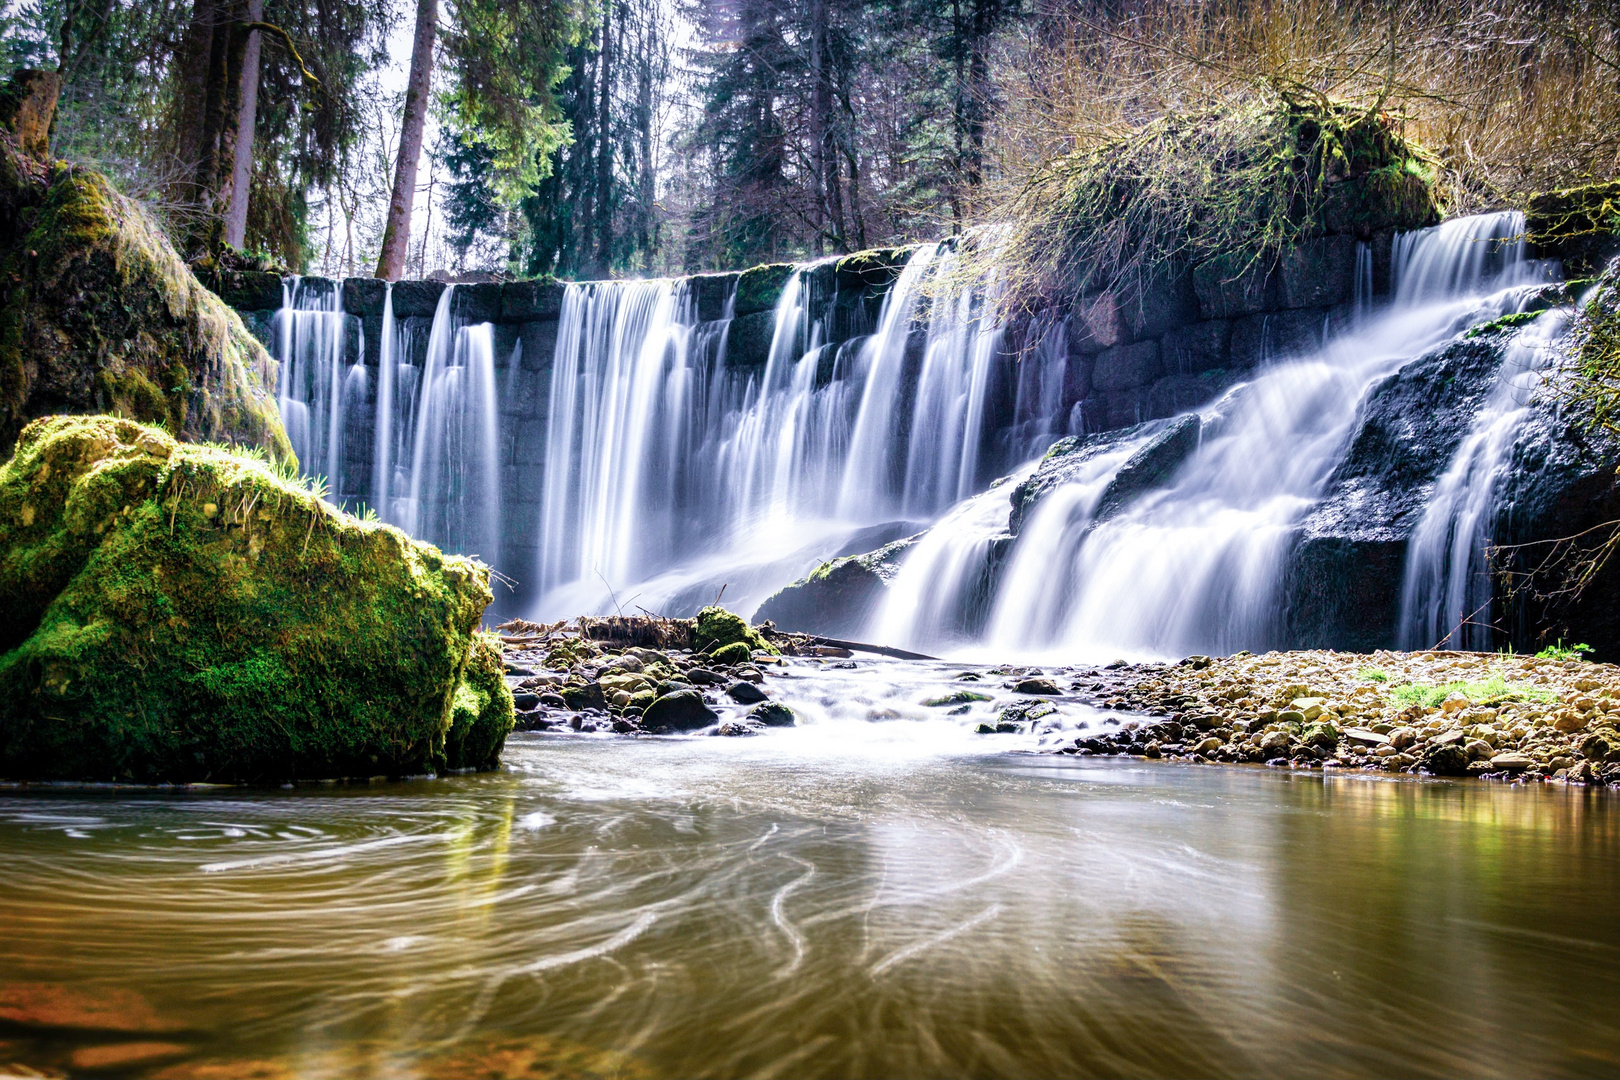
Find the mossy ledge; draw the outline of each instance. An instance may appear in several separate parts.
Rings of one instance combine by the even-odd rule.
[[[20,150],[15,131],[0,129],[0,454],[9,453],[25,423],[40,416],[66,413],[113,414],[161,426],[178,437],[260,447],[278,460],[291,460],[292,454],[275,402],[276,364],[235,313],[199,283],[145,209],[116,192],[100,173],[62,162],[47,162]]]
[[[262,455],[178,442],[164,431],[118,418],[65,416],[36,420],[23,431],[12,459],[0,467],[0,632],[0,777],[27,780],[150,782],[266,782],[423,773],[494,766],[513,721],[512,697],[503,680],[499,639],[475,631],[490,596],[488,568],[411,539],[391,526],[359,520],[332,507]]]

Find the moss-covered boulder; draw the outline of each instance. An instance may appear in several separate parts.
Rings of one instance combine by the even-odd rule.
[[[159,425],[181,437],[260,447],[280,460],[293,456],[275,404],[276,364],[235,313],[198,282],[148,213],[94,171],[28,154],[19,146],[16,122],[10,130],[0,129],[0,454],[8,454],[25,424],[36,417],[65,413],[109,413]]]
[[[393,527],[343,514],[261,456],[178,442],[158,428],[110,417],[53,417],[29,424],[0,473],[0,716],[0,775],[7,778],[152,782],[263,781],[414,773],[493,765],[512,722],[512,698],[503,681],[498,642],[474,632],[490,596],[487,568],[415,541]]]
[[[741,644],[754,651],[779,652],[769,642],[742,617],[719,606],[709,606],[700,610],[695,618],[692,640],[695,649],[712,653],[728,645]]]

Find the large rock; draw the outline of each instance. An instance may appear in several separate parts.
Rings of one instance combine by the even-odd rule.
[[[1284,585],[1285,638],[1292,647],[1367,650],[1394,647],[1407,543],[1422,519],[1436,480],[1445,471],[1495,380],[1502,356],[1501,337],[1458,339],[1412,361],[1374,387],[1362,405],[1361,418],[1345,456],[1324,489],[1323,497],[1302,522]]]
[[[283,461],[293,457],[272,395],[278,367],[237,314],[198,281],[145,209],[116,192],[100,173],[64,163],[52,163],[22,152],[13,133],[0,133],[0,275],[5,291],[0,307],[0,454],[8,454],[25,424],[36,417],[62,413],[111,413],[156,424],[189,438],[261,447]]]
[[[356,519],[335,509],[261,458],[177,442],[161,430],[110,417],[54,417],[30,424],[0,474],[0,678],[0,775],[15,779],[158,782],[270,781],[412,773],[493,765],[513,720],[512,697],[502,681],[498,644],[473,632],[490,597],[487,568],[410,539],[394,527]]]
[[[1163,483],[1197,445],[1201,426],[1197,416],[1188,415],[1169,421],[1158,420],[1087,436],[1072,436],[1059,441],[1052,446],[1035,472],[1010,492],[1009,532],[1016,537],[1039,502],[1059,486],[1072,482],[1091,471],[1088,464],[1098,457],[1121,449],[1126,443],[1142,443],[1121,466],[1099,497],[1092,514],[1099,520],[1114,513],[1149,488]]]
[[[778,629],[837,637],[847,637],[859,634],[895,576],[905,555],[920,538],[920,534],[890,543],[870,553],[842,557],[823,564],[805,578],[782,589],[764,601],[755,614],[755,620],[773,622]]]

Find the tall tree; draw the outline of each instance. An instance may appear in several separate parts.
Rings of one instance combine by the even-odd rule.
[[[376,273],[377,277],[392,281],[402,276],[409,247],[411,218],[414,206],[416,180],[431,85],[434,46],[438,25],[437,0],[417,0],[416,20],[410,69],[392,191]]]
[[[249,31],[242,62],[237,125],[232,153],[233,159],[229,197],[225,225],[225,242],[232,247],[242,249],[246,235],[248,203],[250,193],[262,43],[261,30]],[[248,18],[253,24],[263,21],[265,0],[248,0]]]

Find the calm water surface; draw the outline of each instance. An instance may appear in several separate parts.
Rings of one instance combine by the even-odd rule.
[[[1045,757],[1007,751],[1016,743],[965,736],[956,721],[852,721],[809,708],[816,725],[749,739],[610,739],[514,736],[502,772],[436,781],[191,793],[69,789],[0,792],[0,1061],[53,1074],[195,1077],[372,1076],[1612,1076],[1620,1072],[1620,827],[1616,800],[1602,792]]]

